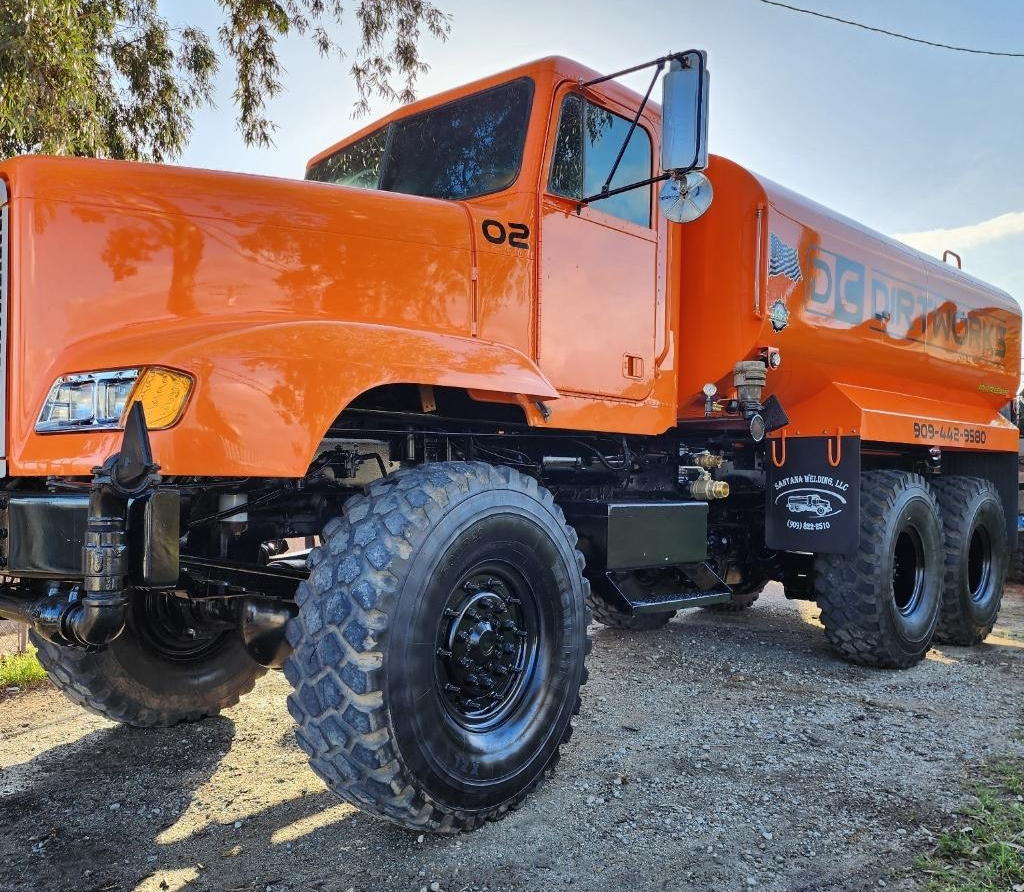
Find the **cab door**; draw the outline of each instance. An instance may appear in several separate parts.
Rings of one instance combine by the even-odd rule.
[[[645,186],[577,208],[577,199],[600,192],[630,128],[630,119],[573,91],[563,95],[541,182],[541,230],[538,293],[538,364],[559,391],[632,400],[647,398],[653,387],[658,299],[658,245],[650,186]],[[612,189],[652,177],[652,141],[642,119],[629,141],[611,185]]]

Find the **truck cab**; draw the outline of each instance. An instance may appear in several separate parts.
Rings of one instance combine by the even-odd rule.
[[[657,184],[649,182],[632,190],[581,205],[581,199],[600,193],[621,149],[622,155],[609,189],[651,180],[659,173],[661,108],[651,101],[640,111],[639,98],[613,81],[583,86],[601,75],[563,58],[550,58],[406,108],[313,158],[306,172],[309,180],[459,201],[472,228],[475,283],[468,312],[461,320],[470,336],[510,345],[532,359],[559,394],[548,423],[570,428],[612,424],[621,430],[664,429],[672,423],[674,357],[666,347],[678,298],[676,282],[664,274],[670,248],[670,223],[657,213]],[[601,422],[591,412],[598,405],[604,409]]]

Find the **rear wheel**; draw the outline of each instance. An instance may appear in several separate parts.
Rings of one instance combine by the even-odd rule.
[[[124,632],[101,650],[86,650],[57,645],[30,632],[39,660],[51,680],[70,700],[108,719],[129,725],[165,727],[218,714],[252,689],[256,681],[266,670],[250,659],[238,630],[209,627],[190,608],[188,602],[163,593],[133,593],[129,603]]]
[[[936,640],[946,643],[967,646],[981,643],[990,633],[998,617],[1009,560],[1006,523],[1001,501],[994,485],[987,480],[967,477],[941,478],[933,484],[943,521],[945,549],[945,574],[942,604]]]
[[[310,554],[311,575],[298,590],[299,616],[288,625],[288,639],[296,649],[284,669],[295,689],[288,706],[298,724],[297,737],[313,768],[336,794],[364,810],[414,829],[444,832],[473,829],[517,806],[556,764],[580,706],[579,689],[586,676],[588,593],[575,536],[549,492],[514,470],[477,463],[448,462],[401,471],[372,485],[367,494],[350,498],[343,515],[325,526],[322,545]]]
[[[1008,582],[1016,584],[1024,584],[1024,531],[1018,530],[1016,538],[1016,547],[1012,557],[1011,566],[1008,576]]]
[[[934,494],[920,475],[898,471],[871,471],[861,475],[860,536],[857,550],[850,555],[817,555],[814,564],[814,583],[827,638],[836,651],[851,662],[887,668],[908,668],[921,660],[929,648],[939,617],[943,583],[943,543],[941,522]]]
[[[708,605],[704,609],[718,613],[739,613],[751,608],[758,599],[768,580],[757,580],[733,587],[733,595],[730,601],[718,604]]]

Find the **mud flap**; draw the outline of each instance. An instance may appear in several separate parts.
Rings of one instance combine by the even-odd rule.
[[[849,554],[858,547],[859,526],[860,438],[848,437],[806,437],[771,440],[767,446],[766,464],[767,470],[766,545],[773,550]]]

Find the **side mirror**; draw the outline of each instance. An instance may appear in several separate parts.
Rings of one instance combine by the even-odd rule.
[[[708,163],[707,137],[708,123],[709,76],[706,53],[698,50],[690,50],[672,59],[669,71],[663,77],[662,138],[662,170],[679,179],[688,172],[705,170]]]

